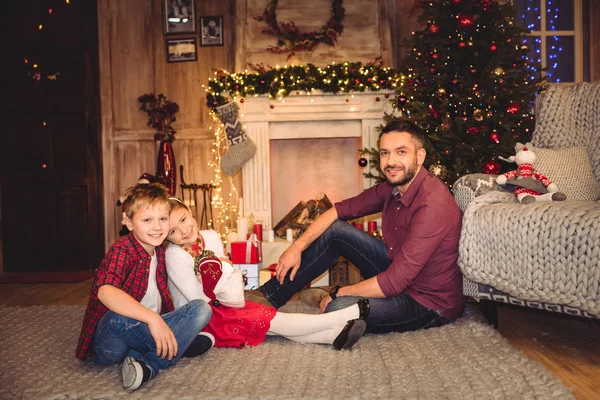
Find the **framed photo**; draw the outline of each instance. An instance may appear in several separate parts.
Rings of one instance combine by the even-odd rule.
[[[196,27],[195,0],[160,0],[163,2],[164,20],[164,24],[165,34],[186,33],[196,33]]]
[[[201,38],[201,46],[221,46],[224,44],[223,37],[223,16],[200,16]]]
[[[167,62],[176,62],[197,61],[196,38],[186,38],[184,39],[170,39],[166,40],[166,44]]]

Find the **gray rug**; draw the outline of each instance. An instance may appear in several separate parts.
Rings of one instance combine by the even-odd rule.
[[[290,399],[572,399],[571,391],[543,367],[513,348],[496,331],[482,323],[479,317],[470,315],[448,326],[412,333],[365,336],[352,351],[339,352],[328,346],[298,344],[275,337],[268,337],[265,343],[253,348],[238,349],[213,349],[201,358],[184,360],[131,394],[123,392],[118,367],[101,367],[89,362],[79,362],[73,355],[84,311],[83,306],[52,306],[16,307],[0,306],[0,399],[41,399]],[[301,303],[295,302],[287,306],[287,311],[315,311]]]

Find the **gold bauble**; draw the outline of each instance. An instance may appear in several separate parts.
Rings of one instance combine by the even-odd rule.
[[[447,168],[443,165],[438,162],[429,166],[429,172],[440,179],[444,179],[447,175]]]
[[[446,92],[447,91],[443,88],[439,88],[437,91],[437,94],[441,96],[443,96]]]
[[[504,72],[503,68],[499,67],[498,66],[495,70],[494,68],[494,74],[498,76],[500,76],[504,74]]]
[[[484,117],[484,114],[482,110],[480,109],[475,109],[473,113],[473,117],[475,120],[480,122],[483,121]]]

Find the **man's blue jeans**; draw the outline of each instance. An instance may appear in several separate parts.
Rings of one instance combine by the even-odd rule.
[[[301,264],[293,281],[289,281],[289,273],[282,285],[274,277],[258,288],[272,304],[278,308],[285,304],[294,294],[303,288],[314,279],[330,268],[341,255],[358,268],[365,279],[373,277],[388,268],[391,263],[387,256],[387,249],[384,243],[373,236],[352,226],[345,222],[337,220],[302,253]],[[370,298],[371,311],[367,320],[367,332],[375,333],[398,332],[409,331],[443,325],[448,322],[438,311],[429,309],[421,305],[404,293],[394,297],[377,299]],[[355,304],[360,297],[342,296],[330,303],[325,311],[329,312]]]
[[[161,316],[174,334],[178,344],[178,354],[170,360],[162,358],[156,354],[156,344],[146,323],[108,311],[102,318],[99,323],[94,336],[93,345],[96,356],[95,361],[102,365],[112,365],[122,363],[126,357],[130,356],[148,365],[152,371],[152,376],[156,376],[161,369],[165,369],[177,362],[183,353],[202,329],[208,324],[212,315],[211,307],[203,300],[194,300],[171,312]]]

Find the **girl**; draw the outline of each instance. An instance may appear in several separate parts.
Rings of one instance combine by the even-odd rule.
[[[293,314],[279,312],[276,308],[242,300],[237,308],[227,306],[216,300],[215,289],[223,275],[228,275],[228,270],[233,271],[231,263],[224,255],[222,242],[214,231],[199,231],[198,226],[189,209],[178,199],[171,199],[170,228],[167,238],[170,243],[166,251],[166,261],[169,280],[168,285],[176,308],[194,299],[203,299],[209,302],[213,310],[212,319],[204,330],[214,335],[216,347],[235,347],[240,348],[245,345],[254,346],[263,342],[266,335],[278,335],[297,342],[327,344],[333,345],[337,350],[350,349],[362,336],[366,328],[365,320],[369,311],[369,299],[361,299],[354,305],[334,312],[323,314]],[[241,294],[244,286],[240,281],[239,290]]]

